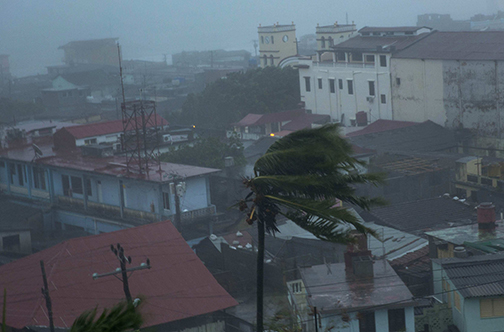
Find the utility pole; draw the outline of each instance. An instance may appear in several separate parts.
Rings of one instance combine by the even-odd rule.
[[[175,199],[175,226],[180,233],[182,233],[181,217],[180,198],[180,197],[184,195],[186,190],[186,185],[184,181],[179,181],[180,179],[177,175],[173,175],[173,182],[170,186],[171,189]]]
[[[53,314],[52,309],[52,305],[51,300],[49,295],[47,277],[46,279],[46,274],[43,260],[41,260],[40,263],[42,273],[44,288],[42,288],[42,293],[45,299],[48,312],[49,322],[50,332],[54,332]]]
[[[315,323],[315,332],[318,332],[318,320],[317,307],[314,307],[314,311]]]
[[[141,263],[140,266],[130,268],[126,268],[126,263],[131,264],[132,260],[130,256],[126,257],[124,254],[124,249],[118,242],[117,246],[111,245],[111,251],[115,254],[118,259],[120,263],[120,267],[113,272],[101,274],[93,273],[93,279],[96,279],[107,276],[114,275],[121,273],[122,277],[123,289],[125,294],[126,299],[128,303],[133,303],[129,288],[128,277],[127,272],[130,272],[138,270],[149,269],[151,268],[149,259],[147,259],[146,263]]]

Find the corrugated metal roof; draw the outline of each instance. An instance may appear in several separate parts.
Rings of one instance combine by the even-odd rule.
[[[122,282],[113,277],[106,277],[93,280],[92,273],[108,273],[118,268],[118,260],[110,250],[110,245],[120,243],[126,254],[132,257],[133,267],[150,258],[152,269],[137,271],[128,278],[132,297],[143,296],[145,300],[140,309],[145,320],[143,327],[153,326],[221,310],[238,304],[217,282],[170,222],[161,222],[109,233],[72,239],[50,248],[0,267],[0,286],[7,288],[7,325],[16,328],[22,328],[26,326],[48,326],[49,322],[45,312],[45,304],[40,290],[43,285],[39,261],[44,260],[53,308],[54,323],[56,327],[67,328],[73,323],[74,319],[84,311],[98,307],[99,311],[106,307],[110,307],[124,299],[124,295]]]
[[[426,37],[407,48],[395,54],[393,58],[429,59],[452,60],[504,60],[504,31],[475,31],[453,32],[446,32],[436,31],[431,33]]]
[[[378,32],[414,32],[427,27],[423,26],[407,26],[387,27],[373,27],[365,26],[358,31],[359,33]]]
[[[449,279],[464,298],[476,297],[499,296],[504,295],[504,255],[500,254],[494,255],[482,255],[467,259],[457,259],[439,260]]]
[[[360,130],[356,131],[346,134],[346,137],[352,137],[359,136],[386,131],[402,128],[418,125],[420,123],[414,122],[389,120],[379,119]]]
[[[278,112],[265,114],[259,115],[261,114],[249,114],[237,123],[233,125],[241,127],[246,126],[257,126],[270,123],[274,123],[290,121],[301,115],[305,114],[305,110],[290,110],[288,111]]]
[[[363,51],[367,50],[376,52],[378,46],[384,48],[380,51],[385,52],[390,52],[390,46],[394,46],[396,50],[401,50],[427,35],[428,34],[424,34],[408,36],[358,36],[351,38],[344,42],[338,44],[332,47],[334,50],[349,51],[355,50],[356,51],[360,50]]]
[[[123,123],[121,119],[120,120],[116,120],[82,125],[69,127],[64,128],[77,139],[89,137],[100,136],[104,135],[111,134],[119,133],[123,131]],[[160,115],[156,115],[156,117],[151,117],[148,122],[147,127],[154,127],[156,122],[158,126],[166,126],[170,123],[160,116]]]

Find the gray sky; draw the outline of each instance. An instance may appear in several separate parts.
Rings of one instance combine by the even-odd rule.
[[[368,26],[416,25],[416,15],[426,13],[448,13],[455,19],[466,19],[477,13],[486,14],[497,10],[497,4],[504,8],[504,0],[310,0],[140,0],[0,0],[0,53],[10,54],[11,70],[14,75],[21,76],[45,72],[45,66],[61,63],[63,52],[57,47],[73,40],[119,37],[125,59],[144,58],[161,61],[163,53],[175,53],[183,50],[244,49],[253,52],[252,40],[257,38],[257,24],[269,25],[274,23],[287,24],[294,20],[298,37],[304,34],[314,33],[317,23],[324,25],[345,21],[345,14],[360,27]]]

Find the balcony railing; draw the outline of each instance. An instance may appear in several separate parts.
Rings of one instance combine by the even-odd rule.
[[[319,67],[331,67],[346,68],[371,69],[375,69],[375,64],[373,63],[358,63],[338,62],[334,62],[328,61],[320,62],[314,61],[312,66]]]

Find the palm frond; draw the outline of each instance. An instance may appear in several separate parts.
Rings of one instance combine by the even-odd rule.
[[[129,303],[121,303],[110,309],[104,309],[101,315],[96,320],[97,308],[83,313],[75,320],[69,332],[119,332],[134,329],[138,329],[142,323],[142,318],[136,307]]]

